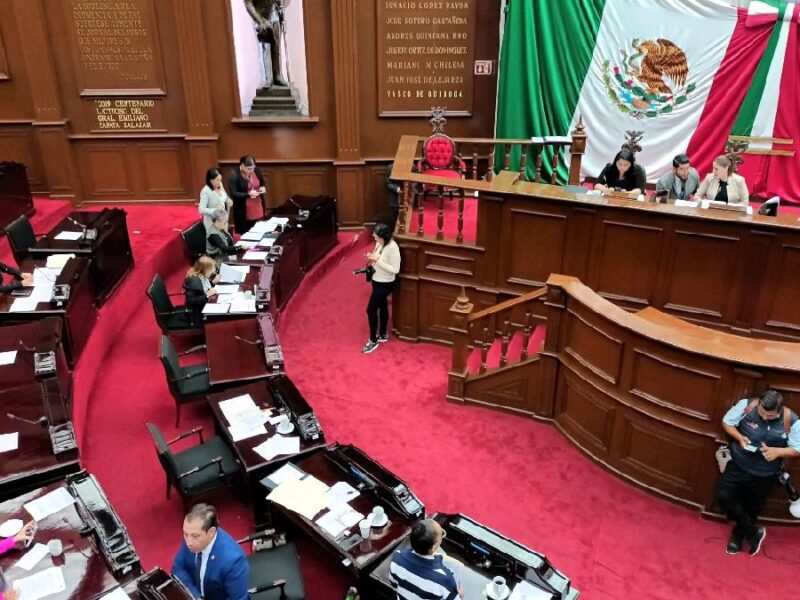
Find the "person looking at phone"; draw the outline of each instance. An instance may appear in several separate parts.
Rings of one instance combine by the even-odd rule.
[[[769,390],[756,399],[744,398],[727,411],[722,421],[724,430],[732,439],[730,446],[731,459],[718,479],[716,487],[716,497],[719,504],[725,511],[729,519],[735,522],[726,550],[730,554],[738,554],[744,541],[748,542],[751,556],[758,553],[766,535],[765,527],[757,524],[757,519],[777,478],[782,459],[800,456],[800,422],[797,415],[783,404],[783,396],[775,390]]]
[[[656,184],[656,193],[663,192],[668,192],[668,199],[676,199],[689,201],[692,200],[699,186],[699,175],[696,169],[691,166],[689,157],[685,154],[680,154],[675,156],[672,162],[673,169],[661,177]]]
[[[363,353],[370,353],[376,349],[379,343],[389,342],[388,333],[389,312],[388,299],[394,288],[396,277],[400,270],[401,264],[401,256],[399,247],[393,239],[392,230],[385,223],[377,223],[372,234],[376,244],[373,250],[365,255],[368,262],[374,269],[371,281],[372,290],[366,311],[367,312],[370,335],[362,350]]]

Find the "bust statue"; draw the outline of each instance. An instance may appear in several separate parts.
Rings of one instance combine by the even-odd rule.
[[[285,33],[284,26],[284,0],[244,0],[246,10],[253,20],[255,24],[257,40],[262,44],[262,57],[264,72],[268,80],[264,83],[269,87],[276,85],[287,86],[287,79],[281,74],[281,50],[282,38]],[[269,48],[269,55],[271,67],[267,65],[267,44]]]

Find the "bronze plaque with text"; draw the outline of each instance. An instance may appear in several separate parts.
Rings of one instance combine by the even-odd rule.
[[[86,103],[86,108],[92,133],[139,133],[162,132],[166,131],[161,100],[150,98],[110,98],[93,100]]]
[[[476,8],[477,0],[378,0],[377,16],[379,116],[407,116],[428,115],[432,106],[446,106],[448,116],[471,115],[473,98],[473,69]]]
[[[70,0],[64,3],[67,21],[72,34],[74,59],[78,84],[81,96],[135,95],[164,95],[163,77],[153,0]]]

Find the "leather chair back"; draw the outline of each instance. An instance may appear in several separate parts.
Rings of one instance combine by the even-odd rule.
[[[167,336],[161,335],[161,341],[160,358],[165,370],[170,389],[179,394],[179,390],[175,390],[176,382],[183,374],[174,346]]]
[[[159,274],[155,274],[153,279],[147,290],[147,294],[153,305],[158,320],[160,315],[166,315],[174,311],[175,308],[170,299],[163,279]]]
[[[201,219],[185,230],[180,233],[184,241],[187,255],[192,264],[201,256],[206,255],[206,229]]]
[[[145,423],[148,429],[154,442],[159,460],[163,468],[170,479],[175,479],[178,474],[178,468],[173,455],[166,440],[158,428],[152,423]]]
[[[36,241],[34,232],[30,222],[24,214],[15,220],[6,227],[6,232],[13,255],[18,265],[30,258],[30,253],[29,249],[34,246]]]

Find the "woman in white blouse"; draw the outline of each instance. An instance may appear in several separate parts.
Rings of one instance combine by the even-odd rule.
[[[723,155],[714,159],[711,173],[706,176],[695,195],[695,200],[702,199],[714,200],[730,204],[749,205],[749,194],[744,177],[734,173],[729,173],[731,159]]]
[[[199,212],[202,218],[207,232],[212,224],[212,216],[215,210],[222,209],[227,213],[232,205],[232,201],[228,196],[222,184],[222,175],[219,169],[211,167],[207,172],[205,180],[206,184],[200,192]]]
[[[371,280],[372,291],[366,310],[368,317],[370,336],[361,352],[368,353],[374,351],[380,343],[388,342],[388,325],[389,317],[388,298],[394,289],[396,277],[400,270],[401,258],[399,247],[392,237],[392,230],[385,223],[377,223],[372,234],[376,244],[372,252],[365,255],[374,270]]]

